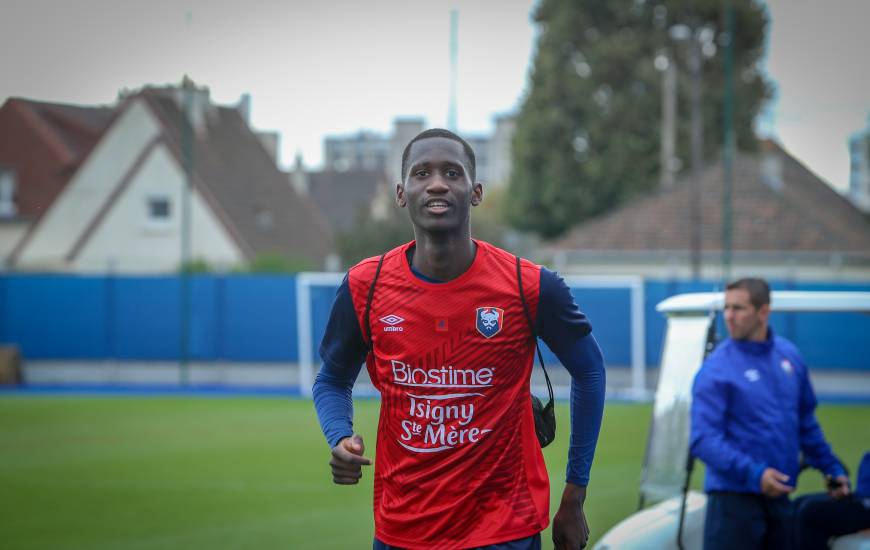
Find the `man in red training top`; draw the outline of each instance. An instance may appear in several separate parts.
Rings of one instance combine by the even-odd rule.
[[[433,129],[420,133],[406,146],[402,160],[402,182],[396,186],[396,203],[408,209],[416,239],[379,257],[368,258],[350,269],[338,291],[320,350],[323,364],[313,387],[316,411],[332,452],[331,465],[335,484],[356,484],[371,460],[366,456],[362,434],[353,433],[351,391],[363,361],[381,398],[374,485],[375,549],[410,548],[445,548],[537,549],[549,520],[549,481],[535,430],[529,386],[536,344],[529,322],[571,373],[571,436],[566,483],[552,529],[556,549],[582,549],[589,538],[583,505],[602,415],[605,377],[603,359],[586,317],[577,307],[564,281],[556,274],[523,259],[520,265],[522,286],[529,313],[527,319],[520,292],[516,256],[470,236],[470,209],[482,202],[483,186],[475,181],[475,153],[465,140],[447,130]]]

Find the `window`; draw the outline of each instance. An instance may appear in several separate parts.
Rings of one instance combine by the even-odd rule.
[[[161,225],[169,222],[171,218],[171,214],[170,201],[168,197],[156,196],[158,197],[149,197],[147,200],[147,207],[148,221],[149,223]]]
[[[15,201],[16,188],[17,184],[14,170],[0,167],[0,218],[12,218],[16,216],[17,212],[17,208]]]
[[[266,210],[262,210],[257,213],[255,218],[258,228],[263,231],[267,232],[273,228],[274,222],[274,216],[270,211]]]

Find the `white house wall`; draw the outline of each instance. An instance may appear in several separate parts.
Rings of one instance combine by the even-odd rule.
[[[4,266],[9,256],[17,244],[26,232],[29,226],[29,222],[0,222],[0,266]]]
[[[130,104],[112,125],[62,192],[44,215],[18,257],[17,264],[18,269],[65,269],[64,259],[102,207],[110,194],[134,163],[141,152],[160,132],[159,124],[140,99]]]
[[[184,183],[184,174],[164,143],[155,148],[99,226],[74,261],[72,268],[79,272],[112,270],[118,272],[165,272],[178,270],[181,264],[181,218]],[[230,266],[242,263],[244,258],[224,227],[198,193],[194,192],[190,194],[192,258],[205,260],[213,266]],[[148,200],[157,197],[169,199],[169,216],[165,222],[156,223],[148,216]]]

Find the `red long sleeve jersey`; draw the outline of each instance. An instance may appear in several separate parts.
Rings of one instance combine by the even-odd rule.
[[[530,536],[545,529],[548,523],[549,482],[534,427],[528,387],[535,349],[519,295],[515,256],[486,243],[476,240],[478,249],[472,266],[460,277],[445,283],[428,283],[413,275],[406,256],[412,242],[386,253],[377,281],[369,315],[373,348],[366,361],[371,380],[382,396],[375,465],[374,509],[377,538],[390,545],[408,548],[471,548]],[[378,263],[377,257],[362,261],[349,271],[349,286],[362,333],[366,334],[364,318],[367,295]],[[539,294],[540,267],[524,260],[522,264],[523,287],[531,318],[535,318]]]

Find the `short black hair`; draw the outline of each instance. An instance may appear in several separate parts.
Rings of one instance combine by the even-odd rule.
[[[469,175],[473,184],[476,178],[476,159],[474,151],[468,142],[453,132],[440,128],[432,128],[423,131],[413,138],[405,147],[402,155],[401,168],[401,181],[404,182],[407,174],[409,153],[412,145],[416,142],[424,139],[440,137],[453,140],[462,145],[465,154],[469,162]]]
[[[742,278],[732,282],[726,286],[726,290],[730,290],[741,289],[746,290],[749,294],[751,304],[757,309],[763,305],[770,304],[770,290],[769,285],[766,280],[759,278],[753,278]]]

